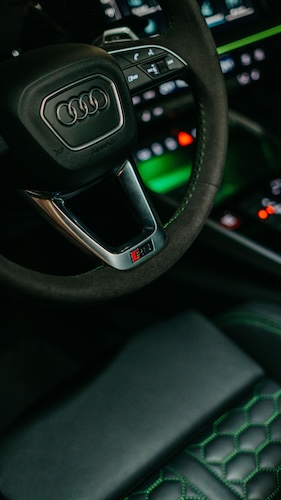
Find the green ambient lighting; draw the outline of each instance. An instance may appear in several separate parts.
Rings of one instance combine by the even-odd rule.
[[[262,40],[281,33],[281,25],[276,26],[263,31],[243,38],[229,43],[227,44],[217,48],[217,51],[219,55],[225,54],[225,53],[242,47]]]
[[[140,161],[136,160],[139,172],[146,186],[153,191],[159,194],[164,194],[183,185],[190,179],[191,174],[194,149],[193,145],[186,148],[180,148],[176,151],[172,152],[168,152],[161,156],[157,157],[156,156],[144,161]],[[249,149],[249,140],[253,140],[254,137],[248,138],[242,151],[258,151],[259,153],[255,163],[253,160],[252,153],[250,158],[244,153],[242,162],[240,157],[236,159],[236,155],[241,151],[241,147],[237,148],[237,144],[241,145],[241,141],[244,134],[240,132],[239,137],[235,140],[231,133],[226,164],[224,178],[220,189],[215,200],[215,205],[221,202],[227,197],[236,193],[243,184],[245,180],[245,171],[249,169],[249,165],[255,165],[260,163],[262,158],[265,162],[264,151],[260,151],[260,146],[256,145],[253,149]],[[217,48],[218,55],[221,55],[281,33],[281,25],[279,25],[232,42]],[[252,177],[255,178],[255,170]]]
[[[159,157],[155,157],[141,162],[138,166],[139,172],[146,186],[153,191],[159,194],[164,194],[182,185],[189,180],[191,174],[192,164],[192,158],[188,162],[185,154],[184,156],[180,150],[175,154],[167,153]]]

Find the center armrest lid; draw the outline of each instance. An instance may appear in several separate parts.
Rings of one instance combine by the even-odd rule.
[[[70,500],[75,499],[116,500],[123,496],[150,472],[190,440],[195,433],[228,408],[230,404],[243,395],[263,374],[259,366],[208,321],[197,313],[190,311],[148,329],[132,338],[98,377],[84,385],[79,392],[75,391],[46,410],[37,412],[32,419],[23,422],[0,442],[0,491],[7,499],[22,500],[34,498],[42,500]]]

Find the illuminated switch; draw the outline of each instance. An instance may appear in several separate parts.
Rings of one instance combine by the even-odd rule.
[[[265,52],[262,48],[258,48],[254,50],[254,59],[259,62],[265,60],[266,57]]]
[[[259,70],[254,68],[251,72],[251,76],[252,80],[257,81],[261,78],[261,75]]]
[[[191,145],[194,141],[193,136],[190,134],[184,131],[182,131],[178,133],[178,142],[180,146],[185,147]]]
[[[233,58],[229,56],[227,57],[223,57],[220,59],[220,63],[221,69],[224,74],[228,73],[234,70],[235,68],[235,63]]]
[[[142,0],[128,0],[128,4],[132,7],[138,7],[142,5]]]
[[[141,97],[137,95],[135,96],[133,96],[132,101],[134,106],[139,105],[141,102]]]
[[[174,81],[170,81],[164,83],[159,86],[159,93],[164,96],[173,93],[176,89],[176,85]]]
[[[156,97],[156,92],[154,90],[150,90],[143,93],[143,99],[147,101],[150,100],[155,99]]]
[[[149,160],[152,156],[152,151],[148,148],[144,148],[140,150],[136,153],[136,156],[139,161],[144,161]]]
[[[230,212],[225,212],[221,217],[219,221],[222,226],[227,229],[232,230],[233,230],[239,227],[241,223],[241,221],[237,216]]]
[[[250,73],[245,72],[241,74],[240,73],[237,77],[237,80],[240,85],[244,86],[250,83],[251,82],[251,78],[249,74]]]
[[[184,88],[188,88],[188,85],[184,80],[178,79],[175,82],[175,83],[177,87],[177,88],[181,89]]]
[[[114,8],[110,7],[109,7],[105,9],[105,14],[108,18],[112,19],[116,18],[116,12]]]
[[[271,191],[274,196],[279,196],[281,193],[281,179],[279,178],[275,178],[277,179],[272,180],[269,185]]]
[[[247,66],[249,66],[252,62],[252,56],[248,53],[243,53],[240,57],[240,58],[242,65]]]
[[[178,147],[178,142],[172,137],[167,137],[164,142],[167,149],[167,150],[172,151],[176,150]]]
[[[164,113],[164,108],[162,106],[158,106],[156,107],[152,110],[153,114],[155,117],[159,117],[163,115]]]
[[[154,155],[156,156],[160,156],[164,153],[164,149],[162,145],[160,143],[156,142],[151,145],[151,149]]]
[[[149,110],[145,110],[141,113],[140,117],[141,121],[145,123],[147,123],[151,121],[151,112]]]

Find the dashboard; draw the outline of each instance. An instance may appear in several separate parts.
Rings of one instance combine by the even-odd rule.
[[[216,35],[226,32],[232,31],[239,27],[254,23],[266,16],[280,13],[280,7],[272,0],[230,0],[196,0],[208,25]],[[167,22],[164,14],[159,4],[156,0],[99,0],[100,20],[96,14],[95,18],[97,25],[109,26],[120,23],[124,24],[124,20],[134,23],[133,19],[135,20],[134,29],[135,27],[137,37],[154,36],[163,32],[167,26]]]
[[[148,0],[144,2],[143,0],[100,0],[105,21],[109,24],[131,16],[135,16],[143,18],[143,28],[136,34],[140,37],[145,36],[154,36],[161,33],[167,26],[165,17],[158,3],[154,0]],[[262,10],[261,5],[257,2],[260,0],[198,0],[201,11],[209,27],[215,31],[228,29],[228,24],[240,25],[259,18],[262,14]]]

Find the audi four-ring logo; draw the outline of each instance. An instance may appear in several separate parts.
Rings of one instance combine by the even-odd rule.
[[[109,97],[102,89],[98,88],[93,88],[86,92],[81,93],[79,96],[75,96],[68,100],[62,102],[57,105],[56,110],[56,114],[57,118],[63,125],[67,126],[71,126],[80,121],[85,120],[88,116],[95,115],[99,111],[103,111],[108,107],[109,101]]]

